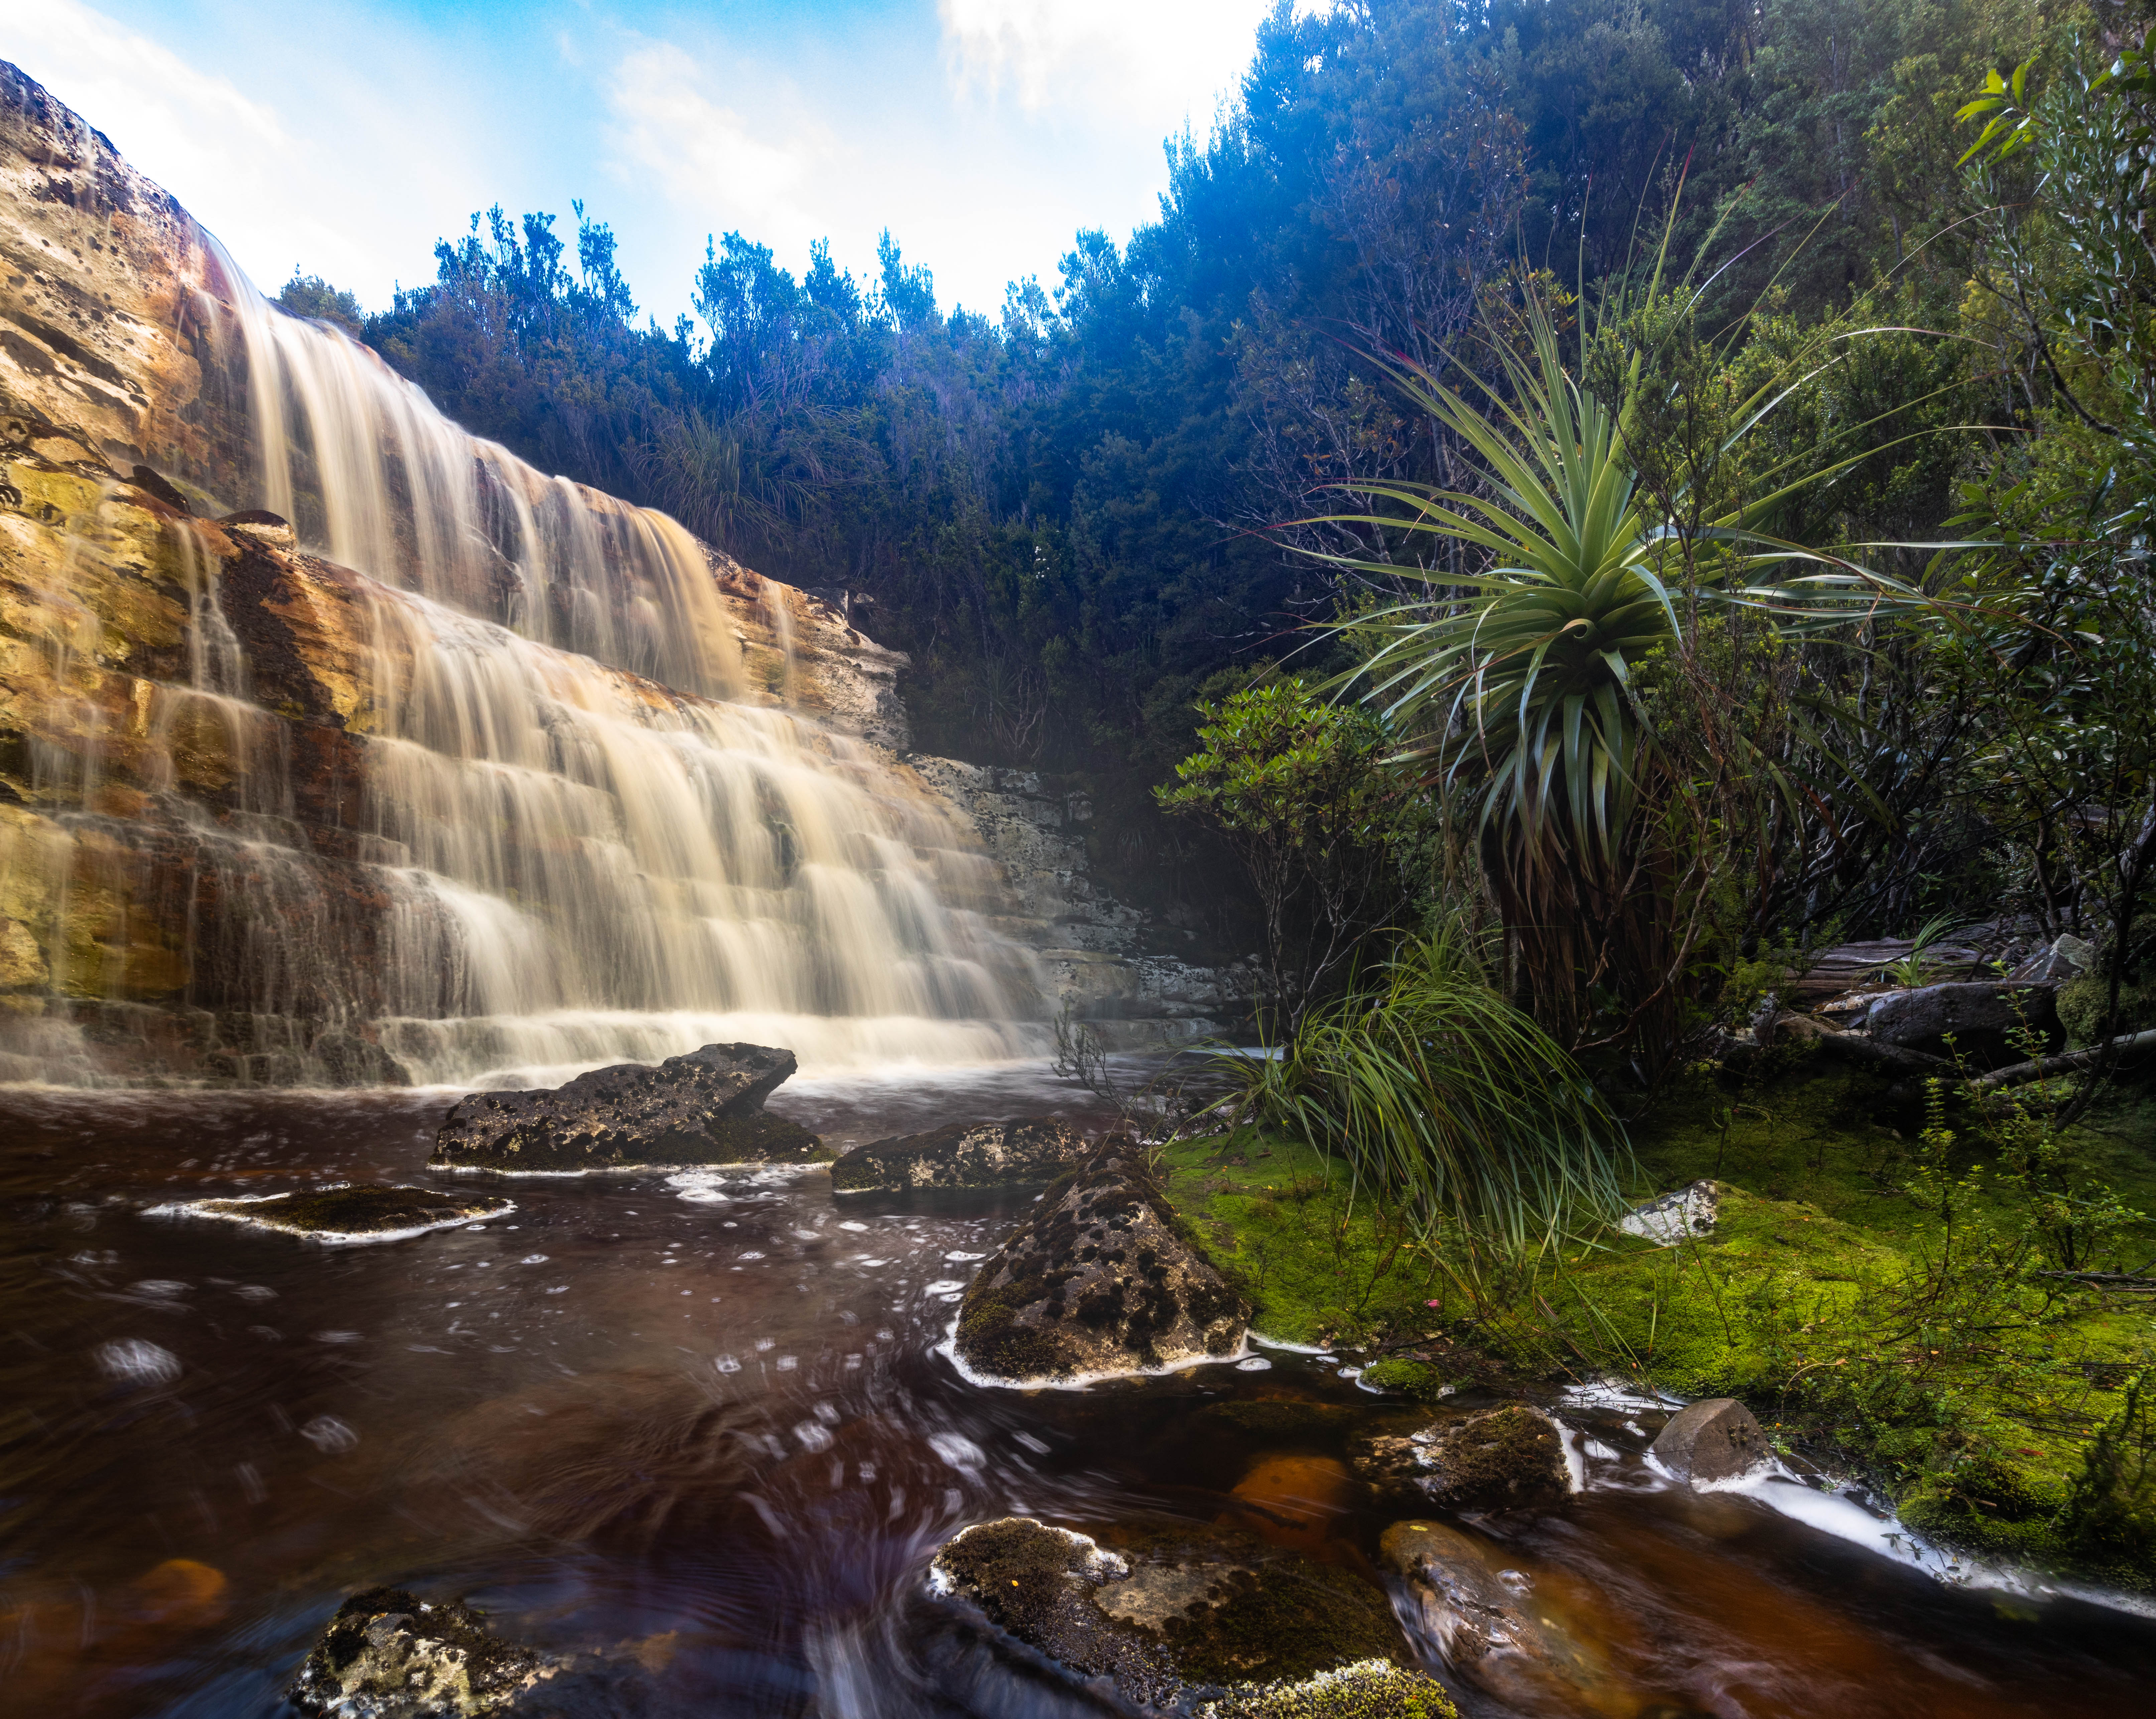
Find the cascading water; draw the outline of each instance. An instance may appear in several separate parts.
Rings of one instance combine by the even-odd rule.
[[[948,816],[860,742],[794,714],[742,704],[742,651],[702,546],[671,519],[538,474],[500,447],[467,435],[357,341],[267,305],[231,267],[265,503],[333,560],[368,575],[375,685],[366,752],[366,816],[391,906],[378,946],[379,1043],[418,1080],[467,1081],[507,1070],[543,1080],[611,1060],[656,1058],[720,1038],[788,1044],[808,1066],[912,1057],[945,1061],[1009,1053],[1017,1044],[1006,1023],[1037,1005],[1030,959],[982,921],[994,874]],[[791,685],[790,618],[778,587],[763,588]]]
[[[395,374],[374,353],[331,326],[294,317],[264,300],[220,251],[234,300],[210,306],[213,317],[234,316],[244,361],[262,507],[293,522],[300,540],[331,561],[519,633],[690,692],[723,699],[741,692],[741,655],[701,545],[672,518],[541,474],[497,444],[472,436],[443,417],[417,386]]]
[[[113,708],[85,700],[33,784],[44,818],[0,829],[0,870],[48,901],[49,1013],[13,1030],[0,1073],[104,1079],[81,1033],[58,1024],[100,1009],[92,1034],[157,1035],[157,1009],[192,1011],[216,1049],[188,1065],[245,1081],[552,1082],[578,1069],[739,1039],[793,1047],[808,1073],[871,1064],[987,1060],[1027,1048],[1041,992],[1032,957],[990,926],[1000,879],[958,818],[886,753],[801,710],[789,592],[715,557],[673,520],[541,473],[446,421],[417,389],[342,333],[270,305],[216,249],[198,294],[206,384],[245,402],[251,469],[222,475],[223,493],[291,522],[295,536],[258,515],[217,530],[176,514],[149,560],[179,592],[181,648],[136,681],[121,721],[124,770],[107,768]],[[235,629],[234,568],[254,567],[249,614],[285,616],[295,599],[264,589],[285,565],[230,547],[246,536],[271,551],[303,550],[331,562],[307,588],[339,614],[299,650],[335,711],[296,710],[289,680],[264,690],[260,621]],[[55,690],[80,681],[98,620],[69,596],[69,572],[54,581],[44,654]],[[742,628],[767,634],[778,657],[748,684]],[[107,911],[95,937],[69,931],[69,901],[93,896]],[[100,543],[110,508],[141,506],[110,491],[77,531]],[[158,926],[177,957],[149,961],[130,927]]]
[[[379,686],[368,755],[367,812],[398,901],[382,952],[386,1047],[424,1078],[461,1078],[478,1065],[565,1069],[621,1056],[651,1057],[723,1036],[790,1044],[810,1062],[920,1054],[978,1057],[1010,1043],[995,1023],[1031,990],[1023,955],[959,904],[983,901],[993,879],[985,860],[960,845],[947,819],[856,740],[823,730],[793,713],[683,697],[409,594],[381,591],[372,598],[382,668],[409,667],[403,685]]]

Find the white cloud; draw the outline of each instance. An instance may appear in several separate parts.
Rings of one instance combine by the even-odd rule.
[[[828,130],[802,113],[748,115],[716,103],[703,93],[716,82],[695,59],[670,43],[634,48],[619,60],[607,80],[607,95],[613,121],[611,141],[623,167],[648,175],[671,203],[716,229],[737,227],[762,242],[798,249],[825,230],[812,205],[811,182],[839,151]]]
[[[111,140],[130,162],[178,198],[267,290],[274,291],[295,263],[357,290],[370,305],[386,300],[398,255],[424,266],[441,193],[459,152],[407,90],[384,90],[339,72],[340,55],[299,34],[264,39],[259,54],[219,62],[243,68],[241,85],[77,0],[39,0],[0,9],[0,57],[13,62]]]
[[[962,92],[978,90],[993,100],[1008,88],[1027,112],[1040,114],[1059,110],[1149,122],[1160,130],[1178,126],[1187,116],[1202,131],[1221,95],[1233,90],[1249,62],[1255,27],[1272,10],[1270,0],[938,0],[947,64],[952,80]]]

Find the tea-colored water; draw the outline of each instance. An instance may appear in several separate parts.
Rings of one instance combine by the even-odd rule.
[[[1374,1407],[1333,1362],[1276,1352],[1263,1372],[1210,1366],[1171,1378],[1070,1393],[975,1389],[936,1354],[963,1280],[1029,1201],[1022,1193],[926,1203],[835,1199],[824,1174],[648,1174],[509,1183],[517,1209],[487,1223],[393,1244],[338,1249],[148,1212],[175,1199],[379,1177],[418,1181],[445,1096],[87,1094],[0,1090],[1,1323],[0,1706],[35,1714],[264,1716],[341,1594],[382,1581],[473,1598],[514,1636],[595,1655],[560,1691],[564,1711],[644,1716],[1055,1714],[1099,1710],[1005,1671],[962,1706],[949,1694],[968,1647],[919,1606],[927,1557],[958,1526],[1016,1510],[1084,1527],[1149,1513],[1229,1521],[1366,1570],[1384,1526],[1332,1453],[1226,1444],[1207,1408],[1238,1397],[1301,1397]],[[1956,1588],[1738,1496],[1697,1499],[1665,1486],[1640,1460],[1636,1416],[1596,1416],[1587,1491],[1556,1515],[1485,1526],[1599,1669],[1570,1710],[1623,1715],[2107,1715],[2144,1711],[2156,1624],[2083,1600]],[[1036,1066],[790,1086],[773,1106],[846,1143],[952,1117],[1083,1108]],[[1465,1690],[1464,1712],[1515,1711]]]

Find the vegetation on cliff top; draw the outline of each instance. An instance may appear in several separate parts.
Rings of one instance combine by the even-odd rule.
[[[549,468],[664,508],[775,577],[872,596],[870,631],[914,655],[906,695],[924,747],[978,761],[1087,774],[1106,834],[1096,863],[1249,952],[1246,905],[1214,887],[1219,850],[1152,808],[1148,792],[1191,747],[1195,698],[1224,695],[1341,604],[1388,594],[1292,552],[1314,547],[1384,562],[1394,546],[1365,528],[1295,524],[1317,512],[1371,512],[1380,485],[1461,480],[1464,445],[1421,419],[1387,375],[1395,353],[1466,385],[1459,367],[1496,379],[1468,336],[1486,305],[1512,293],[1523,261],[1592,295],[1624,279],[1642,204],[1658,212],[1685,182],[1671,254],[1689,259],[1720,222],[1705,328],[1774,282],[1783,309],[1759,338],[1792,345],[1892,275],[1871,322],[1947,331],[1953,340],[1881,339],[1801,384],[1774,430],[1786,450],[1864,455],[1804,510],[1838,539],[1928,538],[1957,507],[1958,449],[1911,430],[2025,418],[2012,329],[1968,286],[1981,250],[1951,113],[1988,69],[2107,27],[2083,6],[2029,0],[1773,0],[1764,7],[1611,0],[1374,0],[1266,20],[1237,97],[1209,136],[1173,140],[1161,215],[1120,245],[1098,230],[1077,233],[1055,282],[1014,282],[1004,305],[957,310],[938,302],[928,270],[888,241],[875,279],[852,278],[819,250],[797,275],[751,234],[718,234],[695,282],[696,316],[667,330],[640,324],[606,227],[580,214],[576,234],[494,213],[439,245],[436,280],[364,319],[365,338],[458,419]],[[1950,818],[1877,875],[1847,916],[1887,930],[1956,837]],[[1659,422],[1683,418],[1707,379],[1688,350],[1656,373]],[[332,287],[300,280],[295,309],[346,314]],[[1881,746],[1922,741],[1887,725]]]

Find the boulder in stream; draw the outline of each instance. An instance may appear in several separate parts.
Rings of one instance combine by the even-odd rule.
[[[931,1131],[877,1141],[846,1152],[832,1167],[833,1188],[836,1193],[1037,1186],[1050,1182],[1073,1168],[1085,1157],[1085,1136],[1059,1118],[1035,1116],[998,1123],[954,1123]]]
[[[1380,1494],[1416,1496],[1447,1507],[1496,1509],[1547,1506],[1562,1501],[1569,1494],[1569,1474],[1560,1433],[1548,1419],[1527,1405],[1516,1403],[1444,1419],[1406,1437],[1377,1435],[1357,1440],[1350,1447],[1355,1470]]]
[[[1208,1261],[1142,1162],[1142,1149],[1127,1136],[1110,1136],[1084,1165],[1049,1187],[1037,1211],[983,1262],[961,1302],[954,1347],[958,1357],[978,1373],[1009,1383],[1116,1375],[1230,1356],[1240,1351],[1250,1308]]]
[[[152,1208],[155,1213],[216,1218],[338,1244],[391,1240],[513,1212],[515,1203],[502,1196],[474,1193],[449,1193],[419,1187],[367,1183],[260,1197],[204,1200]]]
[[[522,1694],[558,1674],[569,1662],[498,1638],[478,1613],[459,1604],[423,1601],[406,1590],[383,1586],[354,1595],[339,1609],[285,1693],[301,1713],[354,1719],[454,1719],[511,1711]]]
[[[1750,1411],[1733,1398],[1712,1398],[1693,1402],[1674,1416],[1656,1436],[1650,1448],[1654,1455],[1677,1475],[1697,1485],[1732,1479],[1767,1465],[1774,1456],[1768,1438]]]
[[[554,1173],[617,1169],[652,1165],[826,1162],[835,1156],[804,1127],[762,1111],[765,1101],[798,1066],[791,1050],[737,1044],[711,1044],[655,1065],[626,1064],[587,1072],[557,1088],[473,1093],[459,1101],[439,1130],[431,1167]]]
[[[1406,1581],[1413,1628],[1452,1671],[1513,1710],[1631,1719],[1646,1711],[1640,1692],[1620,1679],[1604,1643],[1617,1627],[1587,1584],[1561,1572],[1522,1568],[1508,1550],[1439,1521],[1412,1521],[1395,1524],[1381,1537],[1379,1562]]]
[[[1415,1669],[1386,1595],[1365,1578],[1230,1531],[1188,1525],[1162,1530],[1121,1530],[1096,1539],[1027,1518],[1012,1517],[969,1527],[939,1549],[931,1566],[930,1590],[985,1621],[990,1635],[1044,1656],[1072,1684],[1099,1696],[1110,1711],[1176,1712],[1208,1719],[1454,1719],[1457,1711],[1437,1681]]]

